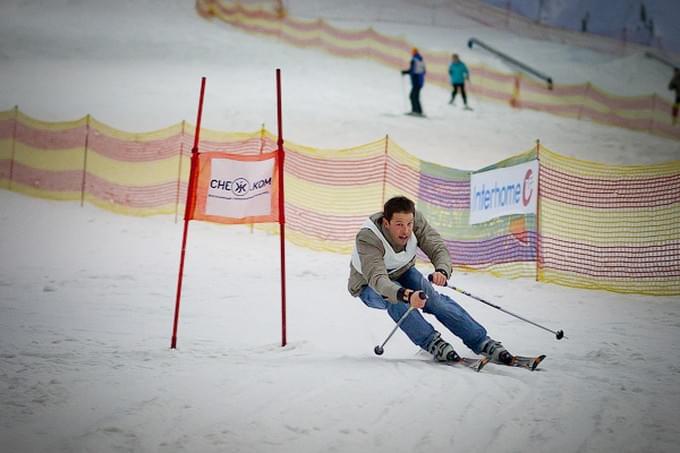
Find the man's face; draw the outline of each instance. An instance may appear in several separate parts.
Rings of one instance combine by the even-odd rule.
[[[414,214],[412,213],[402,213],[398,212],[393,214],[391,221],[383,219],[383,226],[388,233],[392,242],[399,247],[404,247],[411,235],[413,230]]]

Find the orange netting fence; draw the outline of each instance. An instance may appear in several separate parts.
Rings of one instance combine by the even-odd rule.
[[[381,210],[384,200],[399,193],[413,198],[419,208],[442,235],[458,268],[488,271],[503,277],[527,277],[563,285],[658,295],[680,295],[680,160],[656,165],[612,166],[568,158],[538,146],[483,169],[502,168],[539,158],[539,214],[505,216],[470,226],[470,173],[419,160],[387,137],[364,145],[340,150],[322,150],[286,142],[285,197],[287,239],[310,249],[350,253],[357,230],[368,215]],[[0,113],[0,188],[38,197],[91,203],[105,209],[128,215],[183,214],[187,187],[194,127],[185,121],[155,132],[131,133],[114,129],[88,116],[76,121],[52,123],[34,120],[15,109]],[[275,151],[277,139],[265,129],[248,134],[201,130],[200,150],[248,154]]]

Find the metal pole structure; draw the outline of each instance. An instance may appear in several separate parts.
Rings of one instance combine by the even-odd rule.
[[[667,66],[672,69],[677,68],[675,67],[680,67],[680,63],[676,63],[653,52],[647,51],[643,55],[648,58],[653,59]]]
[[[537,195],[536,206],[536,258],[536,273],[535,280],[540,281],[542,273],[541,236],[541,223],[540,219],[541,213],[541,185],[540,174],[541,170],[540,149],[540,140],[536,139],[536,158],[538,162],[538,173],[536,176]]]
[[[286,320],[286,282],[285,249],[285,218],[284,185],[284,162],[285,154],[283,145],[282,118],[281,76],[280,68],[276,68],[276,75],[277,103],[278,146],[277,153],[279,175],[278,173],[279,209],[280,251],[281,275],[281,303],[282,331],[281,346],[284,347],[287,343]]]
[[[408,105],[406,99],[407,93],[406,95],[405,88],[405,84],[403,74],[401,76],[401,94],[404,111],[408,111]]]
[[[544,80],[547,84],[548,89],[553,90],[553,81],[551,77],[525,64],[494,48],[475,38],[470,38],[468,41],[468,46],[471,50],[475,44],[476,45],[496,55],[502,59],[526,72],[531,74],[540,79]]]
[[[585,102],[590,90],[590,82],[587,82],[584,87],[584,91],[581,97],[581,103],[580,103],[577,115],[577,120],[581,120],[585,106]]]
[[[85,193],[86,180],[87,170],[87,160],[89,143],[90,127],[90,117],[89,113],[86,117],[86,131],[84,147],[84,152],[83,171],[81,185],[81,207],[85,206],[84,205]]]
[[[184,226],[181,250],[181,254],[176,297],[176,301],[171,342],[171,349],[176,349],[179,312],[182,284],[188,229],[189,222],[193,209],[197,181],[198,165],[198,147],[203,104],[206,80],[206,77],[202,77],[196,126],[192,151],[190,177],[186,201],[184,219]]]
[[[8,190],[12,190],[13,175],[15,158],[17,135],[18,113],[18,105],[15,105],[14,110],[14,120],[13,125],[12,140],[11,155],[9,172],[8,179]]]

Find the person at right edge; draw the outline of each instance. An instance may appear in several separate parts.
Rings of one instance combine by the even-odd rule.
[[[410,114],[416,116],[423,116],[422,107],[420,101],[420,91],[424,85],[426,70],[424,61],[417,48],[413,48],[409,68],[401,71],[402,75],[410,75],[412,89],[410,93],[411,110]]]
[[[432,315],[474,352],[488,357],[493,361],[510,365],[514,357],[498,342],[489,337],[485,328],[471,317],[462,307],[449,297],[436,291],[430,282],[415,267],[416,249],[420,248],[428,257],[435,269],[431,278],[435,285],[446,286],[452,270],[450,255],[441,236],[415,208],[414,202],[402,195],[390,199],[384,204],[383,211],[372,215],[364,223],[357,234],[351,261],[348,288],[351,295],[360,298],[364,304],[371,308],[386,310],[396,323],[410,307],[414,308],[399,327],[415,345],[432,354],[436,361],[459,361],[460,357],[425,318],[421,312]],[[418,293],[425,293],[426,299],[422,300]]]
[[[678,112],[680,104],[680,68],[675,67],[674,70],[674,74],[669,84],[668,88],[675,91],[675,101],[672,108],[672,121],[674,125],[677,124],[678,118]]]

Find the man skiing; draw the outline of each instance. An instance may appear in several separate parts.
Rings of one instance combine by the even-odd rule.
[[[424,85],[426,70],[424,61],[417,48],[412,48],[412,56],[409,68],[402,71],[402,75],[410,74],[411,84],[412,87],[410,92],[411,110],[410,114],[416,116],[423,116],[420,100],[420,91]]]
[[[451,298],[436,291],[428,280],[415,267],[416,249],[420,248],[429,258],[435,269],[431,277],[434,284],[445,287],[452,270],[450,255],[440,235],[415,208],[414,203],[406,197],[398,196],[387,201],[382,212],[376,213],[367,219],[357,234],[351,261],[348,288],[352,295],[361,299],[368,307],[385,310],[396,323],[410,306],[434,316],[475,353],[482,354],[499,363],[510,364],[514,358],[500,343],[487,336],[487,331]],[[436,361],[459,361],[460,357],[423,316],[419,310],[412,310],[399,327],[413,343],[432,354]],[[424,293],[427,299],[421,299],[420,293]]]
[[[469,72],[466,66],[459,58],[458,54],[452,54],[452,60],[449,67],[449,72],[452,89],[451,100],[450,98],[449,104],[453,104],[459,89],[461,93],[464,104],[464,108],[469,110],[465,88],[465,81],[469,79]]]

